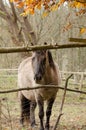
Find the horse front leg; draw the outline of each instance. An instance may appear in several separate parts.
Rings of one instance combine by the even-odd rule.
[[[45,130],[49,130],[50,124],[49,123],[52,110],[52,108],[55,98],[52,98],[48,100],[47,105],[48,105],[47,108],[46,113],[46,117]]]
[[[36,124],[35,119],[35,110],[37,103],[36,105],[36,101],[31,101],[30,106],[30,119],[31,127],[35,127]]]
[[[44,103],[43,99],[40,100],[39,98],[38,101],[39,113],[40,125],[40,130],[44,130],[43,120],[44,118]]]

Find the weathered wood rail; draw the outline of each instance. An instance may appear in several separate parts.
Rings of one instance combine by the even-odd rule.
[[[74,84],[74,85],[79,85],[79,90],[81,90],[84,85],[86,85],[86,82],[84,83],[84,79],[86,78],[86,72],[71,72],[71,71],[61,71],[61,75],[63,80],[66,80],[66,78],[69,74],[73,74],[73,78],[72,78],[72,81],[71,84]],[[80,77],[78,78],[78,77]],[[86,80],[85,81],[86,81]]]
[[[50,44],[51,45],[44,45],[38,46],[40,45],[32,46],[18,47],[0,47],[0,53],[17,53],[24,52],[33,51],[47,49],[60,49],[73,48],[82,47],[86,47],[86,44],[85,43],[81,43],[67,44],[59,44],[55,43],[54,45]]]
[[[86,85],[86,82],[84,82],[86,77],[86,72],[79,72],[65,71],[60,71],[61,73],[62,80],[65,81],[68,75],[73,74],[72,79],[69,80],[71,81],[70,84],[76,85],[80,86],[78,88],[80,91],[83,87],[84,86]],[[18,69],[0,69],[0,77],[4,78],[13,77],[17,77],[17,73]],[[3,71],[3,75],[2,73]]]

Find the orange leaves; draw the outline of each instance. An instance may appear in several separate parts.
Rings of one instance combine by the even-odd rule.
[[[24,12],[20,15],[26,15],[29,14],[27,13],[34,14],[36,9],[42,10],[40,9],[42,8],[47,12],[49,13],[50,11],[54,11],[59,8],[58,7],[56,0],[9,0],[12,2],[16,3],[17,7],[25,9],[24,10]],[[64,0],[60,0],[59,3],[59,5],[64,2]],[[46,15],[45,13],[44,16]]]
[[[76,0],[74,1],[69,3],[69,6],[73,8],[78,8],[77,13],[76,11],[76,16],[82,15],[86,13],[86,2],[81,2],[83,3],[79,2],[76,1]]]
[[[81,9],[82,8],[86,8],[86,3],[82,3],[78,2],[75,0],[74,1],[70,0],[57,0],[59,1],[55,0],[9,0],[12,2],[16,3],[17,7],[22,8],[23,8],[24,12],[23,11],[22,15],[27,15],[28,13],[33,14],[34,14],[36,9],[42,10],[41,9],[41,8],[44,9],[45,13],[44,11],[44,16],[47,16],[48,13],[52,11],[56,11],[58,8],[59,7],[66,1],[69,2],[69,6],[71,7],[80,8]]]
[[[79,10],[76,14],[76,16],[82,15],[86,13],[86,9],[83,9]]]
[[[70,22],[68,23],[67,24],[63,29],[63,32],[67,31],[72,27],[72,23]]]
[[[18,2],[17,7],[22,8],[24,6],[24,2]]]
[[[36,8],[40,10],[41,8],[41,2],[42,4],[41,0],[36,6]]]

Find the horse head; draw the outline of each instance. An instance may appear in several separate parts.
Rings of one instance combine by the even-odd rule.
[[[54,63],[51,52],[48,50],[37,50],[39,51],[35,51],[33,54],[32,59],[32,64],[34,75],[34,79],[37,83],[40,82],[45,74],[47,68],[49,67],[54,68]]]

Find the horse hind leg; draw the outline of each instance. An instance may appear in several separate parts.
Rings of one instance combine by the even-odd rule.
[[[21,104],[20,103],[21,107],[21,117],[20,122],[22,125],[23,127],[24,125],[25,119],[28,123],[29,125],[30,117],[30,100],[29,100],[26,98],[25,97],[22,93],[21,96],[20,100]]]

